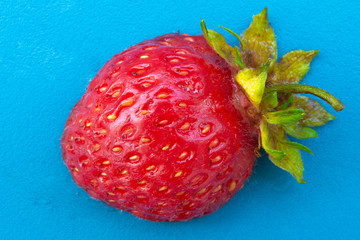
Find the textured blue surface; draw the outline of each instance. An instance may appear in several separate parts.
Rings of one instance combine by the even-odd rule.
[[[185,0],[176,2],[166,1],[93,1],[34,1],[0,0],[0,100],[1,104],[0,173],[1,190],[0,201],[0,239],[359,239],[360,235],[360,164],[358,160],[359,128],[359,93],[360,56],[359,46],[360,4],[355,0],[341,2],[333,0],[319,1],[220,1],[199,1]],[[221,24],[239,32],[247,28],[252,16],[262,10],[266,5],[269,10],[269,18],[276,32],[280,55],[292,49],[320,50],[304,82],[326,89],[341,99],[348,106],[343,112],[335,114],[338,118],[327,126],[318,129],[319,138],[302,141],[314,151],[314,156],[303,154],[306,184],[300,185],[286,173],[276,168],[265,158],[260,158],[248,183],[231,201],[214,214],[184,223],[155,223],[138,219],[127,213],[118,211],[90,198],[72,182],[71,176],[62,162],[59,141],[67,117],[72,107],[83,94],[88,83],[107,60],[115,54],[143,40],[179,30],[191,34],[200,34],[199,20],[205,18],[209,27],[214,28]],[[236,41],[226,34],[232,44]]]

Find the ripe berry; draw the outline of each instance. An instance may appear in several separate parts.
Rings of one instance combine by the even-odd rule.
[[[316,55],[316,51],[294,51],[287,54],[278,62],[274,33],[267,21],[266,10],[254,17],[254,22],[240,37],[230,30],[226,29],[240,40],[240,49],[231,47],[225,41],[222,35],[207,29],[202,22],[203,35],[193,37],[186,34],[168,34],[140,43],[117,55],[107,62],[92,81],[83,97],[74,107],[66,123],[61,142],[64,162],[69,169],[75,182],[93,197],[113,207],[128,211],[139,217],[154,221],[185,221],[214,212],[234,196],[251,174],[260,143],[275,164],[291,173],[300,182],[304,182],[302,177],[303,167],[298,149],[310,152],[308,148],[298,143],[290,142],[285,134],[301,138],[315,137],[316,133],[311,127],[321,125],[333,119],[317,102],[293,93],[312,93],[325,99],[339,111],[343,108],[342,103],[323,90],[298,83],[307,72],[311,59]]]

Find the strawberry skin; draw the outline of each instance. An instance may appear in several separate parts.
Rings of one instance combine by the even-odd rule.
[[[214,212],[228,201],[243,185],[245,181],[251,174],[255,159],[254,151],[258,145],[258,131],[254,126],[254,118],[247,115],[253,108],[234,80],[234,74],[226,61],[221,58],[208,44],[203,36],[194,36],[175,34],[168,34],[141,43],[115,56],[106,63],[89,85],[88,89],[80,101],[74,107],[66,123],[61,142],[63,158],[76,184],[85,190],[90,196],[116,208],[127,211],[141,218],[156,221],[185,221]]]

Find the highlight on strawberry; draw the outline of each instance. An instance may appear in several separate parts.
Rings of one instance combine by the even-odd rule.
[[[267,8],[253,18],[253,23],[240,35],[227,28],[221,27],[239,39],[239,46],[231,47],[221,34],[207,28],[201,20],[203,35],[193,36],[175,33],[157,37],[133,46],[109,60],[90,83],[83,97],[73,108],[67,121],[61,140],[63,159],[77,185],[84,189],[91,197],[101,201],[112,207],[127,211],[139,217],[153,221],[185,221],[214,212],[231,199],[242,187],[251,174],[259,149],[263,148],[275,165],[287,171],[300,183],[304,183],[303,174],[304,169],[299,150],[312,153],[308,147],[289,140],[289,136],[300,139],[317,137],[317,133],[313,128],[323,125],[336,118],[329,113],[316,101],[301,94],[311,94],[324,100],[338,112],[345,107],[339,100],[324,90],[299,83],[308,71],[312,60],[319,52],[298,50],[287,53],[278,60],[275,34],[267,19]]]

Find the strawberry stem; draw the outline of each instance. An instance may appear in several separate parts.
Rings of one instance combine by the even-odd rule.
[[[265,94],[267,94],[273,92],[294,93],[312,94],[322,99],[331,105],[336,111],[340,111],[344,109],[345,105],[338,99],[326,91],[322,89],[312,86],[300,84],[279,84],[281,85],[276,85],[269,87],[268,86],[265,90]]]

